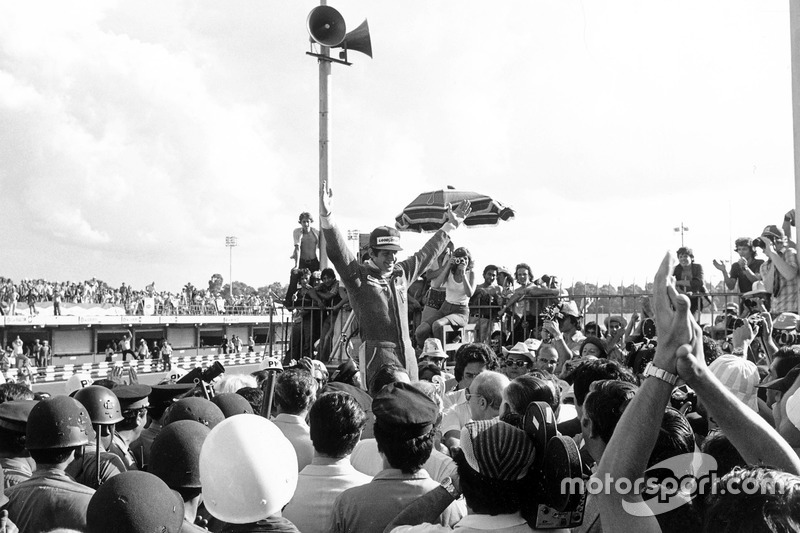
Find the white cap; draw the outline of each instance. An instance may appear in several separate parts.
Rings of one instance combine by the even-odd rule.
[[[788,420],[800,431],[800,388],[788,398],[786,402],[786,411]]]

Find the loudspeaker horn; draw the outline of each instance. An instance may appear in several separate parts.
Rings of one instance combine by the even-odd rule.
[[[366,19],[355,29],[347,34],[346,35],[341,43],[334,47],[341,47],[347,50],[352,50],[360,52],[372,58],[371,38],[370,37],[368,23]]]
[[[346,34],[346,28],[344,19],[340,13],[332,7],[325,5],[321,5],[313,9],[309,14],[307,20],[307,28],[311,39],[323,46],[334,47],[339,46],[345,40]]]

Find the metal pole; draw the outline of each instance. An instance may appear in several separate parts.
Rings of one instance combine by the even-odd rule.
[[[329,173],[329,109],[328,105],[329,99],[329,82],[331,71],[331,62],[320,58],[318,62],[319,76],[319,191],[325,182],[329,188],[331,184]],[[325,239],[323,234],[320,219],[319,242],[319,249],[320,264],[323,269],[328,267],[328,259],[326,253]],[[325,57],[330,57],[330,47],[320,45],[320,54]],[[319,210],[322,211],[322,203],[320,198]],[[325,0],[321,0],[321,5],[326,5]]]
[[[233,302],[232,283],[232,250],[233,246],[229,246],[229,289],[231,301]]]
[[[790,26],[791,63],[792,83],[792,94],[794,158],[795,201],[796,213],[800,212],[800,186],[797,185],[800,181],[800,0],[790,0],[789,4]],[[800,239],[795,234],[796,249],[800,250]]]

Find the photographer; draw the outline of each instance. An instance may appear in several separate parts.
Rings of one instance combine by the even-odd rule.
[[[423,317],[423,321],[416,330],[415,334],[418,346],[422,346],[427,338],[432,337],[446,341],[443,337],[443,328],[447,325],[462,327],[468,323],[469,317],[469,301],[475,290],[475,274],[473,270],[474,262],[468,249],[460,247],[455,249],[451,258],[449,268],[443,269],[437,277],[432,282],[431,287],[435,289],[444,288],[446,292],[445,301],[437,311]]]
[[[765,226],[761,238],[753,240],[753,245],[762,248],[768,259],[760,268],[760,273],[766,289],[772,296],[771,313],[775,316],[783,312],[798,313],[798,267],[796,251],[792,248],[787,246],[787,241],[783,230],[774,225]]]
[[[738,284],[738,291],[743,294],[751,290],[754,282],[761,279],[760,268],[764,261],[756,258],[755,250],[751,239],[746,237],[742,237],[735,240],[735,251],[740,255],[739,260],[731,265],[730,275],[721,260],[713,260],[714,267],[721,271],[727,288],[732,291]]]
[[[556,373],[560,373],[564,363],[579,355],[582,342],[585,338],[579,329],[579,322],[582,315],[578,312],[577,304],[573,301],[560,303],[558,312],[553,319],[544,321],[542,331],[547,333],[550,337],[550,342],[556,349],[559,356],[559,360],[556,369]]]

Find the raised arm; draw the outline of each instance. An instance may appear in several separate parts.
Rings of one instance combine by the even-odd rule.
[[[747,406],[728,390],[706,366],[701,346],[699,351],[688,346],[681,346],[676,355],[678,373],[696,392],[708,412],[749,465],[767,464],[794,474],[800,474],[800,459],[783,437],[756,412]]]
[[[729,290],[733,290],[736,286],[737,280],[729,275],[728,271],[722,261],[715,259],[712,262],[714,267],[718,269],[722,273],[725,285]]]
[[[642,478],[659,433],[665,410],[673,389],[673,384],[661,378],[651,376],[646,378],[630,405],[625,410],[606,448],[614,453],[603,453],[597,474],[602,479],[626,479],[632,481]],[[659,341],[652,365],[674,376],[676,372],[675,352],[680,346],[690,343],[694,346],[700,344],[701,332],[689,313],[689,300],[685,295],[678,295],[672,273],[676,260],[672,252],[668,251],[654,279],[654,300]],[[655,516],[634,516],[624,508],[632,504],[643,505],[642,495],[625,496],[613,490],[603,490],[598,497],[604,531],[661,532]]]
[[[327,186],[327,182],[323,182],[322,188],[320,190],[320,215],[322,228],[325,235],[326,249],[326,254],[341,276],[346,272],[346,266],[356,259],[350,251],[344,238],[336,225],[332,212],[332,190]]]
[[[431,288],[435,289],[439,289],[445,285],[448,275],[450,274],[451,262],[446,263],[447,268],[440,269],[437,275],[431,282]]]

